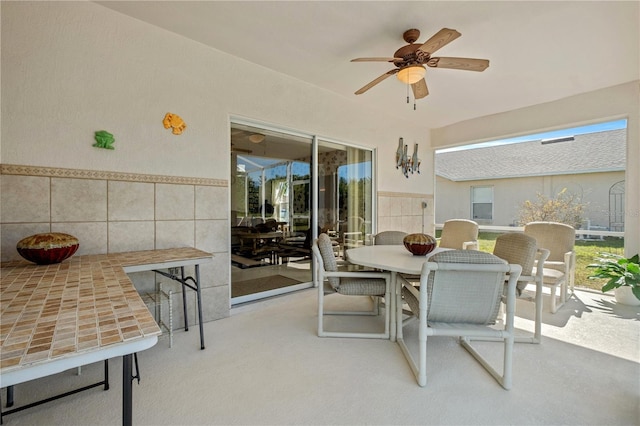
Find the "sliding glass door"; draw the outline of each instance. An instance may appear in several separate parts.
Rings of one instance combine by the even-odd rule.
[[[231,123],[231,296],[233,305],[313,286],[311,244],[319,232],[326,232],[334,242],[335,256],[343,256],[346,249],[368,243],[373,230],[373,151],[315,137],[236,120]]]

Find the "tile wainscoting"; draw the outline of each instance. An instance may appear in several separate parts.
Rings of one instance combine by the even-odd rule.
[[[230,274],[228,221],[229,213],[227,180],[111,172],[2,164],[0,168],[0,225],[1,245],[0,260],[5,261],[20,258],[15,248],[19,240],[32,234],[46,232],[62,232],[71,234],[81,240],[77,255],[98,254],[191,246],[214,254],[214,261],[201,267],[203,303],[203,317],[205,322],[229,316],[229,278]],[[152,291],[157,281],[162,283],[164,289],[173,291],[174,328],[180,328],[183,324],[181,285],[151,272],[129,274],[139,292]],[[194,292],[188,290],[190,324],[196,324],[196,305]],[[185,270],[186,274],[193,275],[193,270]]]
[[[377,193],[378,209],[378,232],[390,230],[397,230],[409,233],[425,233],[435,236],[433,194],[420,194],[393,192],[383,192],[381,191]],[[426,209],[421,206],[423,202],[427,203]]]

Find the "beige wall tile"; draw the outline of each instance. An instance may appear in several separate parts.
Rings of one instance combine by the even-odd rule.
[[[421,217],[417,216],[402,216],[402,231],[409,233],[422,233],[422,222]]]
[[[229,216],[228,188],[224,187],[200,186],[195,186],[195,192],[196,196],[195,203],[195,219],[227,219]]]
[[[156,220],[190,220],[194,219],[194,204],[195,193],[193,185],[160,184],[156,184],[156,210]]]
[[[388,230],[399,230],[404,232],[408,232],[408,230],[403,227],[402,218],[401,216],[392,216],[388,218],[388,226],[389,226]]]
[[[217,287],[206,288],[202,290],[203,310],[203,321],[205,322],[224,318],[228,317],[230,313],[229,306],[229,286],[221,286]],[[205,339],[205,345],[209,344]]]
[[[210,252],[227,252],[229,249],[229,230],[227,220],[198,220],[196,223],[196,247],[202,250]]]
[[[103,254],[108,252],[107,226],[107,222],[75,222],[71,223],[52,223],[51,228],[52,232],[61,232],[73,235],[79,240],[80,245],[76,255],[95,254]]]
[[[153,271],[145,271],[143,272],[139,272],[131,273],[127,274],[136,289],[140,293],[146,293],[155,291],[156,275]]]
[[[60,178],[51,178],[51,204],[52,208],[51,217],[52,222],[83,222],[106,221],[107,217],[107,186],[105,180],[74,179]]]
[[[401,204],[401,214],[404,216],[412,215],[412,198],[410,197],[400,197],[396,200]]]
[[[212,262],[201,265],[201,279],[203,284],[203,288],[218,286],[228,286],[230,279],[230,270],[229,272],[230,258],[228,252],[222,252],[218,253],[214,253]]]
[[[21,259],[21,258],[16,249],[17,242],[24,238],[34,234],[49,232],[50,231],[50,227],[49,223],[30,223],[28,224],[4,224],[0,225],[0,234],[2,234],[0,251],[1,251],[0,261],[5,261]]]
[[[184,221],[156,221],[156,249],[183,247],[195,247],[195,237],[194,220],[186,220]]]
[[[402,202],[400,197],[390,197],[389,216],[401,216],[402,214]]]
[[[130,251],[149,250],[154,249],[155,241],[155,225],[153,221],[128,221],[124,222],[109,222],[108,237],[109,253]]]
[[[108,184],[108,220],[113,221],[142,220],[154,220],[155,196],[154,192],[155,188],[153,183],[128,182],[110,181]]]
[[[426,197],[424,198],[419,198],[415,197],[411,199],[411,214],[414,215],[419,215],[421,216],[423,212],[422,206],[422,202],[425,201],[429,202],[428,201]]]
[[[50,222],[50,178],[45,177],[2,175],[0,177],[0,216],[2,223],[19,222],[19,223],[38,222]]]
[[[391,218],[388,216],[383,216],[378,218],[378,232],[393,230],[395,230],[391,228],[391,222],[392,224]]]
[[[381,216],[390,216],[391,197],[382,196],[378,196],[378,215]]]

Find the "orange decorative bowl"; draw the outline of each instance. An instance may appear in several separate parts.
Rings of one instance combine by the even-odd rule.
[[[410,234],[404,237],[403,242],[406,249],[414,255],[419,256],[423,256],[433,251],[437,244],[436,238],[426,234],[417,233],[415,234]]]
[[[19,254],[25,259],[40,265],[59,263],[73,255],[77,250],[79,246],[79,242],[77,238],[71,235],[62,233],[43,233],[33,235],[20,240],[17,244],[16,248]]]

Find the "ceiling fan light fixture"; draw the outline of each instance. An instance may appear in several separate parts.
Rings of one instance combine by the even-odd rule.
[[[261,134],[253,134],[248,137],[248,138],[252,143],[257,144],[263,142],[265,138],[265,135]]]
[[[412,65],[404,68],[397,72],[397,76],[398,80],[408,85],[413,84],[421,80],[426,74],[426,70],[423,66],[419,65]]]

